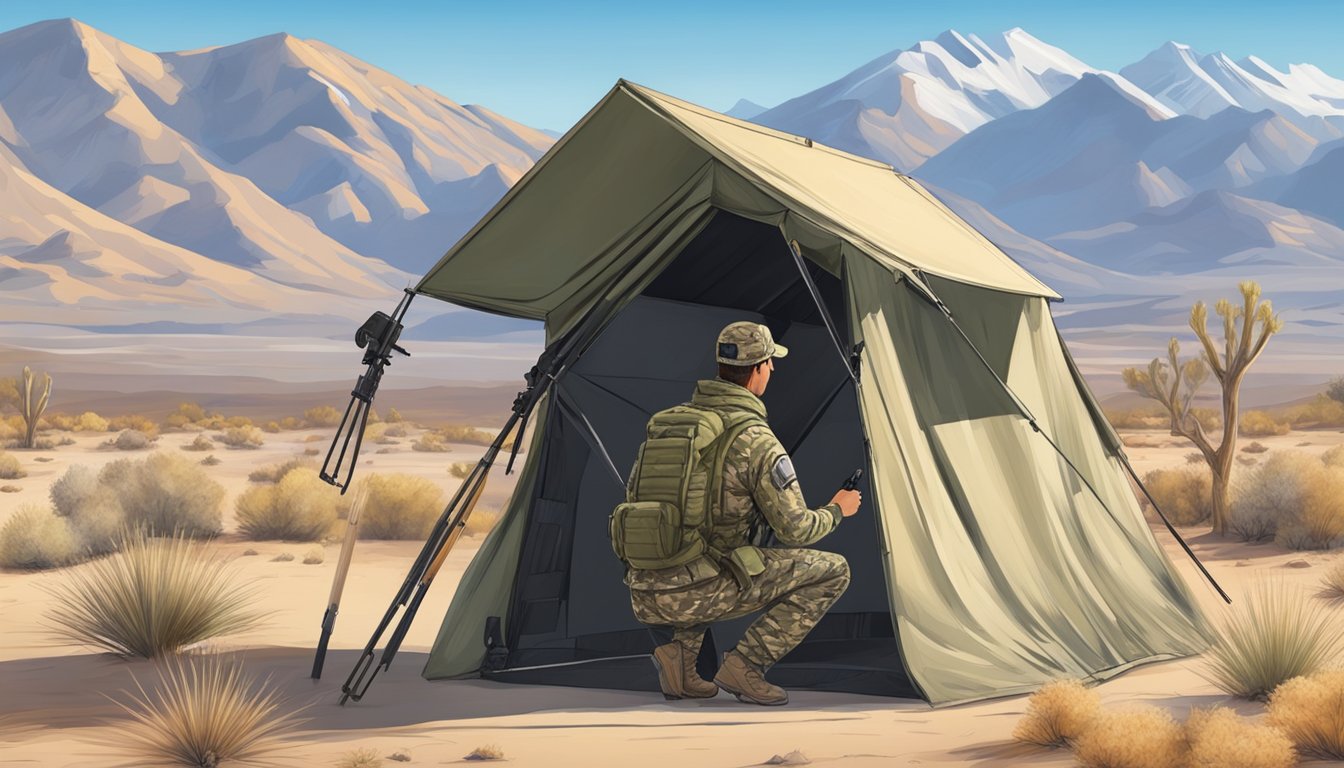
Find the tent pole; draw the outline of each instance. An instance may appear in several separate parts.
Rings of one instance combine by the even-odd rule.
[[[557,396],[556,401],[562,413],[581,428],[586,441],[602,456],[605,465],[617,484],[624,491],[627,483],[621,476],[604,444],[585,415],[572,406],[564,394],[557,390]]]
[[[1028,421],[1033,430],[1042,435],[1055,451],[1079,478],[1122,530],[1129,534],[1090,482],[1048,434],[1041,429],[1032,413],[994,369],[955,319],[950,310],[936,295],[921,271],[917,271],[920,279],[937,307],[1008,395]],[[1229,605],[1232,601],[1179,534],[1140,481],[1122,450],[1119,454],[1123,463],[1168,529],[1207,580]]]

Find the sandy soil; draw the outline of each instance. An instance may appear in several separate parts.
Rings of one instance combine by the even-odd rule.
[[[327,561],[320,565],[271,561],[282,550],[300,556],[311,545],[242,541],[226,535],[216,546],[244,577],[263,584],[263,607],[273,613],[265,628],[220,640],[212,647],[239,655],[254,674],[268,676],[295,704],[310,704],[309,721],[293,739],[293,765],[330,765],[351,749],[372,747],[385,756],[404,749],[415,766],[458,763],[477,746],[499,745],[509,764],[544,767],[616,765],[667,766],[751,766],[798,749],[816,765],[873,766],[1073,766],[1071,755],[1016,746],[1008,738],[1028,702],[1023,696],[936,710],[919,701],[794,690],[789,707],[764,708],[741,704],[726,695],[703,701],[666,702],[657,694],[459,681],[426,682],[418,675],[458,579],[479,546],[480,538],[465,538],[450,556],[390,672],[382,673],[365,700],[342,707],[336,704],[340,685],[419,547],[417,542],[360,542],[321,682],[308,679],[317,632],[339,545],[327,545]],[[107,698],[155,676],[151,662],[129,662],[54,643],[43,631],[44,586],[65,578],[62,570],[38,574],[0,572],[0,609],[5,628],[0,644],[0,764],[84,767],[118,764],[101,744],[124,715]],[[1314,595],[1322,572],[1339,554],[1291,552],[1274,546],[1225,542],[1196,527],[1184,531],[1188,542],[1234,599],[1256,581],[1278,577]],[[1230,699],[1201,677],[1202,661],[1197,658],[1147,665],[1097,686],[1106,706],[1153,704],[1183,719],[1194,706],[1226,705],[1250,717],[1263,713],[1263,705]],[[0,520],[21,500],[42,500],[47,485],[71,463],[97,464],[124,454],[90,450],[98,438],[80,438],[80,445],[37,454],[55,459],[42,465],[20,454],[29,475],[20,494],[0,496]],[[260,451],[215,451],[225,462],[214,469],[233,497],[247,486],[246,472],[301,451],[308,432],[272,436]],[[364,471],[416,471],[454,488],[442,467],[449,461],[472,461],[481,449],[457,445],[451,454],[369,454]],[[1138,471],[1183,464],[1189,446],[1155,432],[1129,434],[1129,454]],[[1211,617],[1221,617],[1226,608],[1159,524],[1153,533]],[[1259,439],[1273,451],[1294,448],[1316,452],[1344,442],[1344,435],[1332,430]],[[483,503],[498,507],[514,483],[497,471]],[[168,446],[191,436],[165,435]]]

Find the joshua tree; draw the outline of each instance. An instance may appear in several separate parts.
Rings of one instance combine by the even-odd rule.
[[[1167,363],[1155,357],[1146,370],[1128,368],[1122,372],[1127,386],[1138,393],[1161,403],[1170,414],[1170,434],[1188,438],[1194,443],[1210,467],[1212,476],[1213,530],[1220,535],[1226,532],[1229,482],[1234,462],[1239,415],[1239,389],[1246,371],[1262,352],[1270,336],[1282,329],[1283,323],[1272,311],[1271,301],[1259,301],[1261,290],[1256,281],[1244,281],[1238,285],[1244,301],[1240,307],[1225,299],[1217,303],[1216,312],[1223,319],[1224,347],[1221,355],[1207,332],[1207,307],[1201,300],[1191,309],[1190,324],[1202,346],[1202,355],[1179,362],[1179,342],[1173,337],[1169,343]],[[1207,380],[1210,370],[1221,386],[1222,439],[1216,448],[1212,445],[1202,427],[1190,411],[1190,403],[1200,385]]]
[[[21,415],[25,422],[26,429],[23,447],[28,448],[33,448],[38,423],[48,403],[51,390],[51,377],[47,374],[43,374],[44,379],[40,394],[36,395],[33,390],[34,376],[30,368],[25,366],[23,370],[22,382],[18,392],[19,398],[18,407]]]

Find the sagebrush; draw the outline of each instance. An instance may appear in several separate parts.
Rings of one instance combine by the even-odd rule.
[[[1028,699],[1026,712],[1013,731],[1012,738],[1020,742],[1049,747],[1064,747],[1072,744],[1101,712],[1100,699],[1095,691],[1087,688],[1078,680],[1062,680],[1046,683]]]

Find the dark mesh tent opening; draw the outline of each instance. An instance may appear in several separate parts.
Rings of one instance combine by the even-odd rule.
[[[647,653],[667,636],[638,624],[631,611],[623,566],[610,550],[607,515],[620,499],[648,418],[655,411],[688,400],[696,380],[716,376],[712,342],[723,325],[745,318],[765,323],[791,354],[778,362],[764,399],[772,427],[793,457],[809,506],[821,506],[864,460],[863,433],[852,383],[778,228],[720,211],[647,288],[616,316],[552,391],[558,407],[549,410],[539,470],[507,620],[508,669],[482,673],[490,678],[522,682],[657,691],[659,686]],[[845,554],[854,577],[848,590],[799,647],[772,669],[771,679],[788,687],[917,697],[906,673],[890,616],[888,593],[874,528],[877,505],[864,480],[865,503],[859,514],[812,547]],[[736,642],[755,615],[713,625],[700,657],[701,674],[711,678],[720,654]],[[846,315],[840,278],[807,261],[811,275],[843,336]]]

